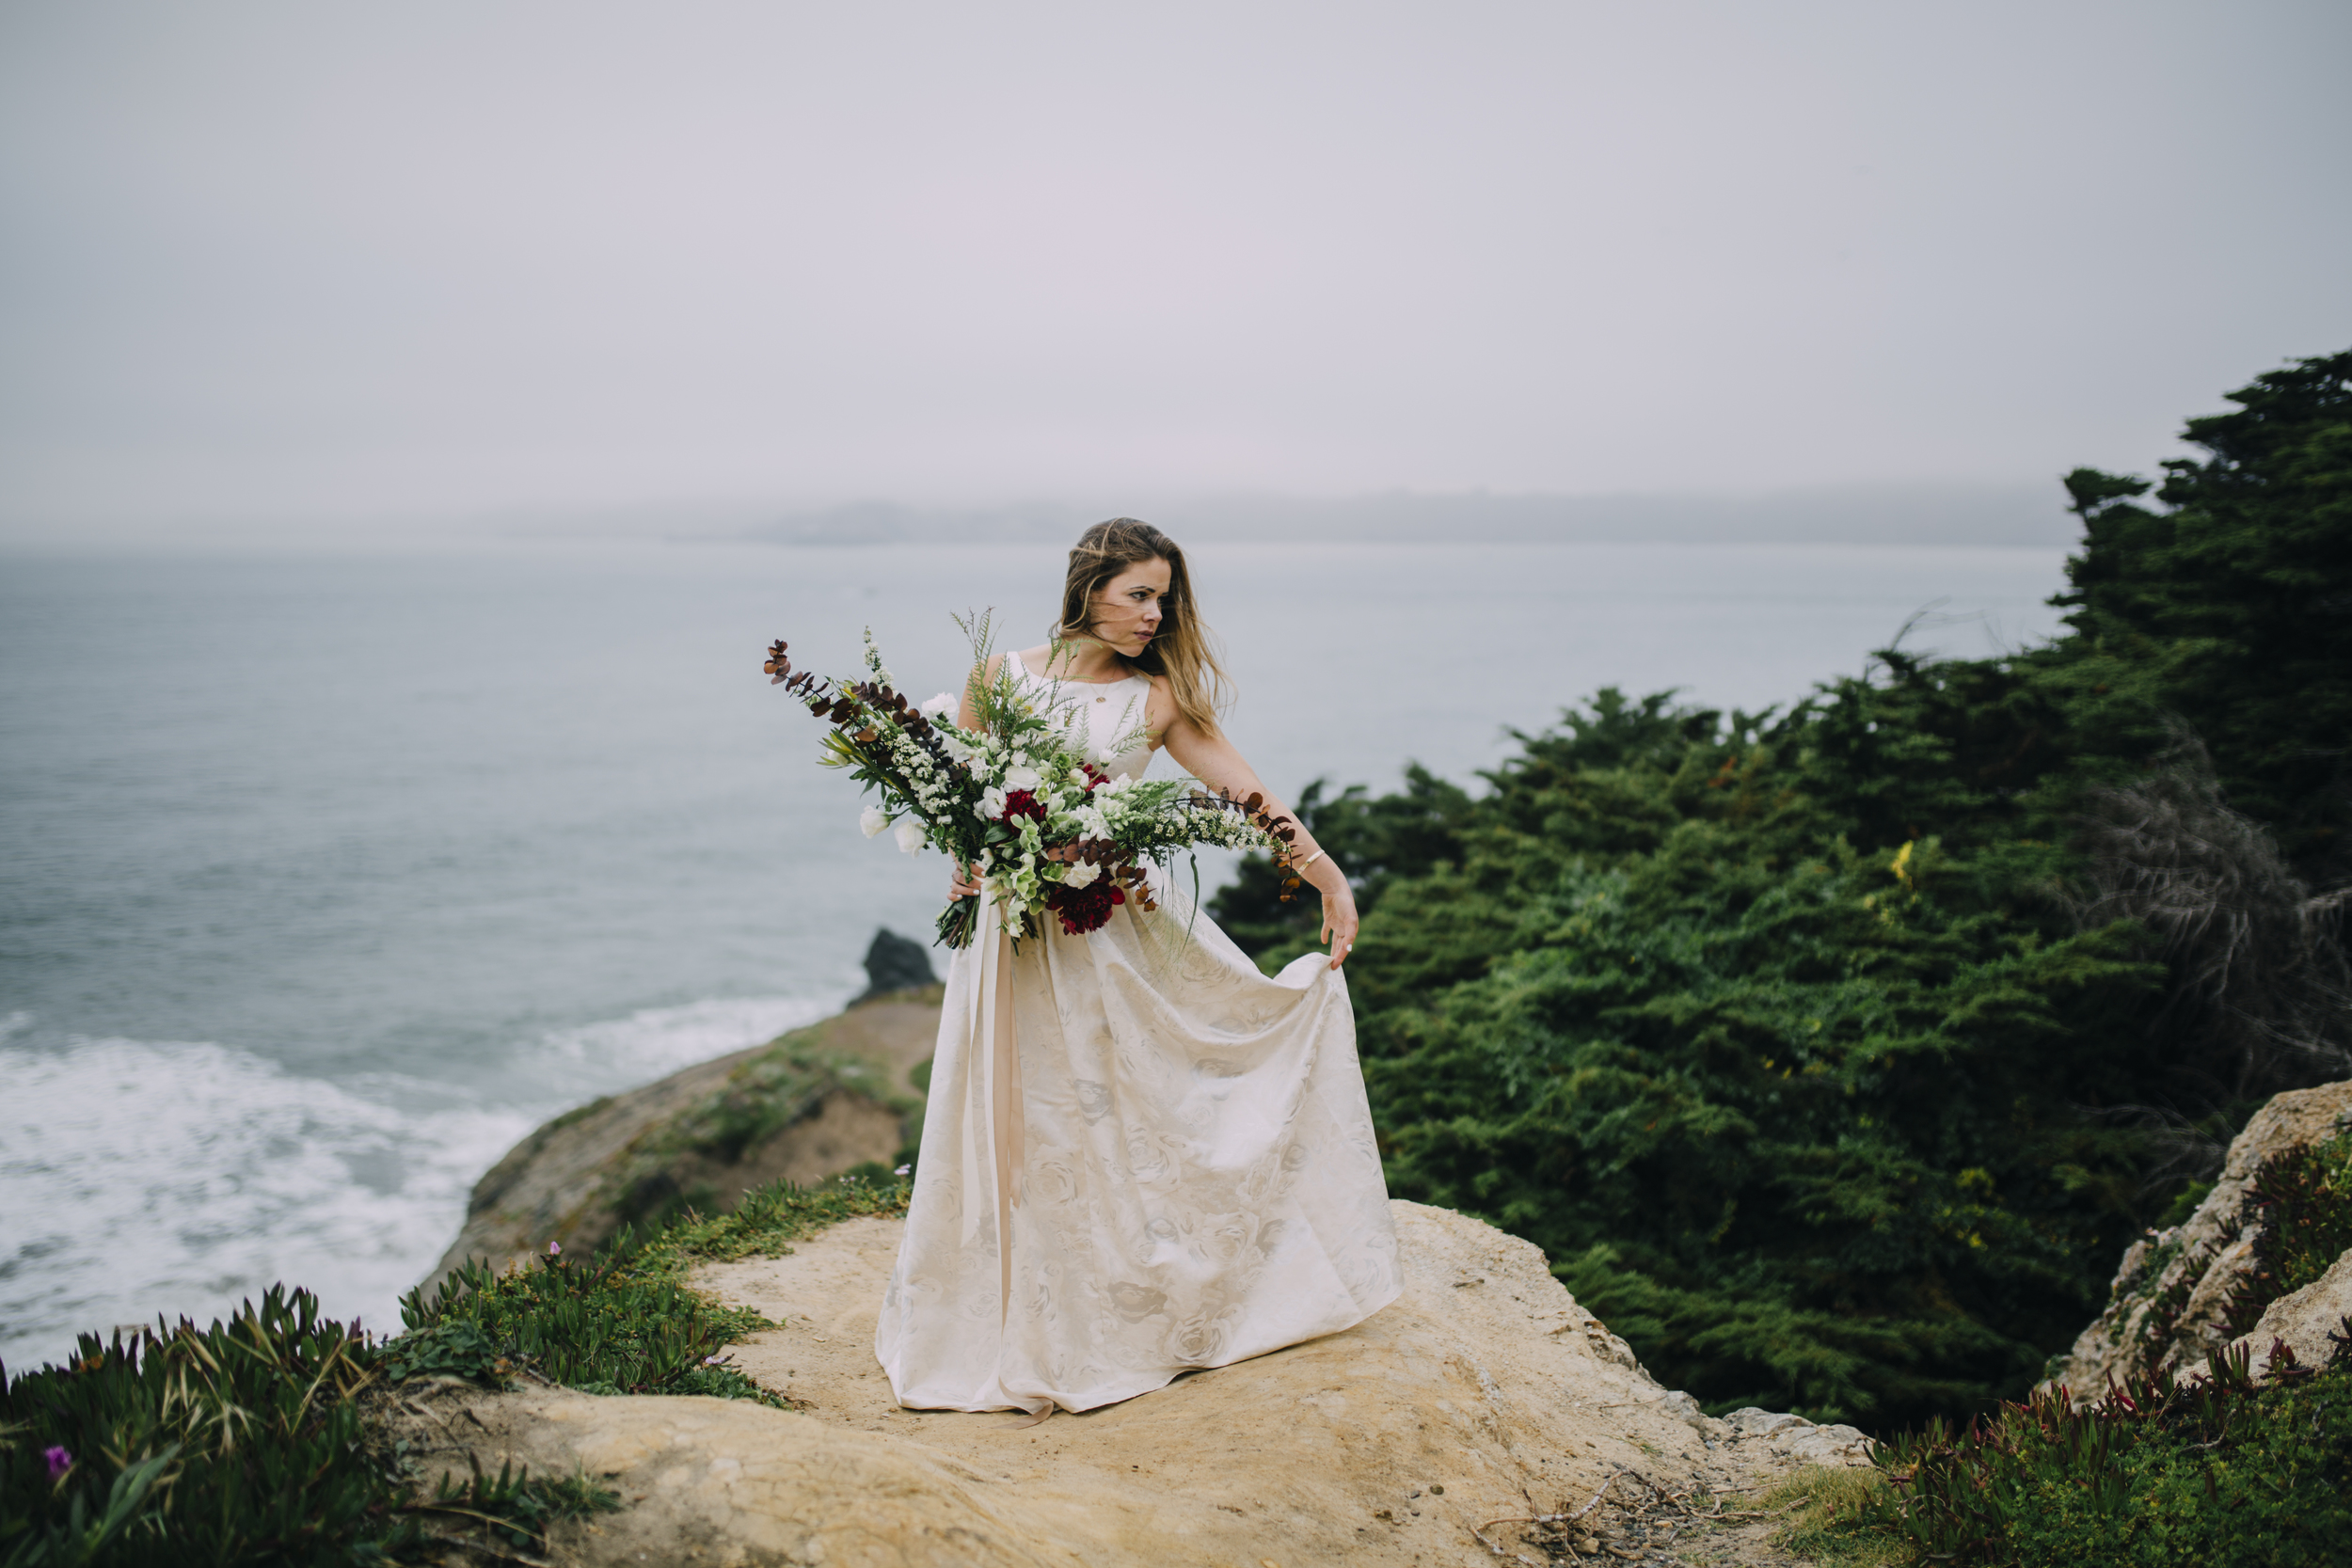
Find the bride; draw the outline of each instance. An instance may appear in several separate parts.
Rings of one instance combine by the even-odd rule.
[[[1341,970],[1359,927],[1350,884],[1300,824],[1293,848],[1297,873],[1321,892],[1328,956],[1305,954],[1271,979],[1155,872],[1150,911],[1130,900],[1092,935],[1046,934],[1013,946],[987,918],[951,960],[906,1232],[879,1320],[875,1350],[903,1407],[962,1410],[1088,1410],[1161,1387],[1187,1370],[1229,1364],[1354,1325],[1399,1294],[1394,1236]],[[1182,551],[1154,527],[1124,517],[1089,528],[1071,553],[1056,641],[990,660],[1080,734],[1114,774],[1140,775],[1161,747],[1193,776],[1284,813],[1216,724],[1223,677],[1193,600]],[[951,896],[988,896],[959,866]],[[968,695],[961,722],[977,728]]]

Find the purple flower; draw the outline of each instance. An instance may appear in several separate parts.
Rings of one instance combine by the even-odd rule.
[[[50,1479],[53,1482],[64,1475],[74,1464],[73,1455],[62,1446],[52,1446],[44,1450]]]
[[[550,1257],[560,1256],[563,1250],[560,1242],[551,1241],[548,1244],[548,1253]]]

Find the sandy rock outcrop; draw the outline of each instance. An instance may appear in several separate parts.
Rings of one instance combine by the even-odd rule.
[[[580,1563],[827,1564],[898,1568],[952,1564],[1225,1565],[1229,1568],[1493,1563],[1475,1527],[1529,1562],[1545,1559],[1511,1521],[1581,1506],[1622,1474],[1586,1523],[1602,1539],[1640,1541],[1631,1513],[1652,1489],[1701,1498],[1811,1463],[1856,1463],[1861,1434],[1755,1411],[1720,1422],[1647,1376],[1626,1345],[1567,1294],[1534,1246],[1451,1212],[1397,1202],[1404,1296],[1356,1329],[1236,1365],[1202,1371],[1124,1404],[1030,1424],[1018,1415],[915,1412],[897,1408],[871,1349],[878,1306],[903,1227],[872,1218],[839,1225],[786,1257],[707,1267],[696,1283],[721,1299],[755,1307],[783,1325],[736,1348],[737,1366],[797,1403],[796,1413],[700,1399],[598,1398],[553,1388],[495,1397],[452,1391],[419,1439],[439,1462],[462,1467],[469,1445],[492,1467],[510,1457],[544,1473],[582,1467],[624,1491],[629,1509],[560,1532],[564,1560]]]
[[[936,1040],[941,992],[936,985],[857,1003],[840,1015],[770,1042],[691,1067],[642,1088],[598,1100],[543,1125],[512,1149],[475,1184],[463,1228],[429,1278],[436,1281],[463,1260],[487,1258],[499,1270],[541,1253],[551,1240],[576,1251],[600,1244],[631,1220],[652,1220],[689,1203],[707,1213],[730,1209],[744,1191],[783,1178],[808,1184],[867,1162],[893,1164],[920,1108],[910,1072],[929,1059]]]
[[[2257,1112],[2228,1149],[2222,1175],[2187,1221],[2165,1230],[2150,1232],[2128,1249],[2112,1283],[2108,1307],[2052,1367],[2045,1386],[2063,1386],[2078,1399],[2101,1397],[2112,1381],[2138,1373],[2200,1365],[2210,1352],[2232,1343],[2226,1317],[2232,1299],[2253,1265],[2260,1218],[2249,1191],[2263,1164],[2282,1152],[2328,1141],[2352,1128],[2352,1080],[2278,1095]],[[2312,1336],[2300,1318],[2318,1313],[2330,1296],[2325,1280],[2296,1294],[2309,1299],[2291,1310],[2285,1297],[2268,1310],[2296,1315],[2298,1357]],[[2257,1347],[2256,1366],[2271,1340],[2259,1326],[2245,1338]],[[2317,1366],[2327,1361],[2325,1334],[2318,1338]],[[2328,1278],[2345,1274],[2342,1259]]]
[[[2344,1334],[2344,1321],[2352,1316],[2352,1250],[2341,1255],[2323,1277],[2269,1304],[2258,1324],[2233,1345],[2247,1349],[2250,1367],[2260,1372],[2279,1341],[2287,1345],[2298,1366],[2316,1368],[2328,1366],[2341,1350],[2339,1338]]]

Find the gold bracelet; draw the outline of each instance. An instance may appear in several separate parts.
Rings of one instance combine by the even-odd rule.
[[[1325,851],[1319,847],[1314,852],[1302,861],[1295,863],[1295,869],[1303,870],[1313,863],[1317,860],[1323,858]]]

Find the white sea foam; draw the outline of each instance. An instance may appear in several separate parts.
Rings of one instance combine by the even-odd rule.
[[[416,1081],[379,1073],[341,1085],[294,1075],[256,1054],[214,1043],[77,1038],[60,1052],[5,1044],[17,1019],[0,1021],[0,1075],[9,1086],[0,1117],[0,1358],[20,1367],[67,1354],[77,1334],[168,1316],[208,1321],[280,1280],[311,1288],[333,1316],[360,1318],[378,1332],[398,1328],[397,1297],[418,1282],[455,1234],[472,1181],[532,1127],[570,1101],[642,1083],[824,1016],[829,1003],[767,997],[653,1009],[519,1043],[518,1056],[547,1068],[539,1082],[564,1085],[567,1097],[540,1103],[414,1109]]]
[[[526,1056],[549,1069],[602,1082],[601,1093],[612,1086],[647,1082],[687,1066],[767,1039],[836,1012],[846,996],[818,1000],[775,997],[705,1001],[678,1006],[641,1010],[622,1019],[548,1033]]]

